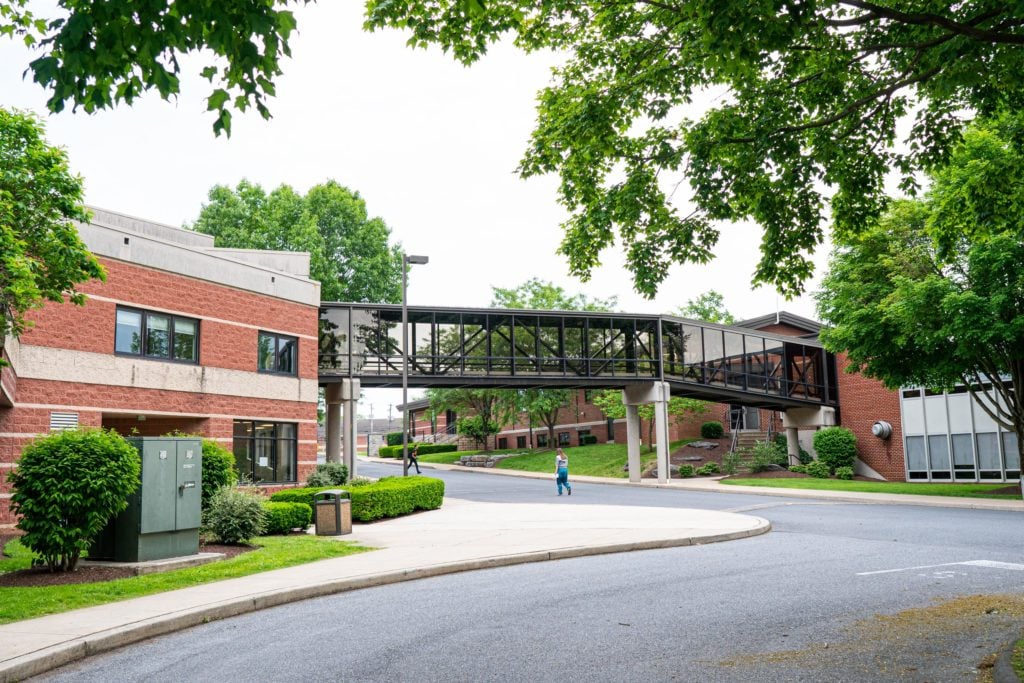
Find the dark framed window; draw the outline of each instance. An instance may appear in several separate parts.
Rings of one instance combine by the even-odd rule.
[[[548,446],[548,435],[541,433],[543,434],[537,434],[536,437],[538,448],[544,448]]]
[[[194,364],[198,363],[199,320],[168,314],[118,306],[116,310],[115,339],[115,353]]]
[[[508,449],[508,441],[507,437],[500,437],[498,440],[498,449],[503,450]]]
[[[264,421],[234,420],[233,447],[237,469],[241,477],[255,483],[280,483],[296,481],[297,459],[297,425],[290,423],[279,423]]]
[[[577,434],[579,446],[585,445],[584,442],[585,438],[590,436],[591,433],[590,430],[578,430]]]
[[[516,447],[521,449],[526,447],[526,436],[517,436],[516,439],[517,445]]]
[[[258,372],[296,375],[298,364],[297,351],[298,339],[294,337],[260,331],[258,335]]]
[[[570,441],[571,437],[569,432],[558,432],[558,445],[561,447],[567,447],[570,445]]]

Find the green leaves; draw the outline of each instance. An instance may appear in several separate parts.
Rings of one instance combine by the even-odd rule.
[[[110,518],[125,509],[128,497],[139,485],[140,461],[137,451],[115,432],[99,430],[70,430],[39,438],[25,448],[16,468],[9,476],[14,491],[11,500],[12,510],[22,517],[16,526],[26,532],[20,542],[41,556],[51,571],[74,571],[79,558]]]
[[[683,3],[615,3],[569,0],[484,0],[480,9],[471,0],[372,0],[367,3],[368,28],[392,26],[411,33],[411,45],[437,44],[467,64],[485,55],[488,46],[508,34],[525,51],[553,49],[568,57],[538,98],[537,123],[518,170],[524,176],[558,173],[560,199],[570,213],[560,248],[573,274],[585,279],[601,262],[601,252],[617,243],[624,248],[636,290],[651,297],[677,264],[704,263],[715,255],[719,233],[731,221],[755,221],[765,230],[753,283],[771,283],[786,295],[799,294],[812,274],[811,254],[823,243],[823,223],[831,216],[836,236],[845,240],[866,231],[885,209],[884,183],[889,174],[907,191],[916,189],[915,174],[946,161],[966,116],[1024,104],[1023,9],[993,0],[956,4],[925,1],[852,7],[842,2],[795,3],[694,0]],[[913,114],[909,134],[897,125]]]
[[[48,301],[84,304],[84,297],[74,289],[79,284],[93,278],[105,278],[104,271],[79,238],[72,221],[88,221],[88,213],[82,204],[82,181],[70,172],[64,150],[49,146],[44,139],[42,125],[33,115],[0,108],[0,308],[9,312],[9,316],[0,316],[0,347],[6,334],[17,336],[31,324],[26,314]]]
[[[398,303],[401,299],[402,257],[398,246],[389,244],[390,230],[381,218],[369,217],[365,202],[357,192],[330,181],[313,187],[304,196],[283,184],[268,194],[259,186],[243,179],[234,189],[217,185],[209,191],[209,203],[204,205],[192,229],[214,236],[217,247],[310,252],[310,276],[321,283],[321,299],[328,301],[377,302]]]

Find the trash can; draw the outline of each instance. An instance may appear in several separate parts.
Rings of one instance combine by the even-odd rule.
[[[349,492],[341,489],[332,489],[319,492],[313,495],[315,528],[316,535],[339,535],[348,534],[352,532],[351,511],[351,502]]]

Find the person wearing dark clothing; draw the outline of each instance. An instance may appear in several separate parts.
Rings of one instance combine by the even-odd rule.
[[[421,472],[418,461],[418,454],[419,446],[417,443],[409,453],[409,465],[415,465],[417,475],[422,473]]]

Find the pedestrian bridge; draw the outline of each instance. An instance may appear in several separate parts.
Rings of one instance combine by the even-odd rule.
[[[837,404],[835,359],[817,341],[758,332],[744,328],[711,324],[671,316],[612,313],[457,308],[416,306],[407,308],[409,330],[408,387],[483,387],[500,388],[553,387],[623,388],[664,382],[671,394],[777,410],[805,407],[833,407]],[[326,385],[357,379],[364,388],[402,386],[402,307],[397,305],[339,303],[322,303],[320,312],[319,343],[319,381]]]

